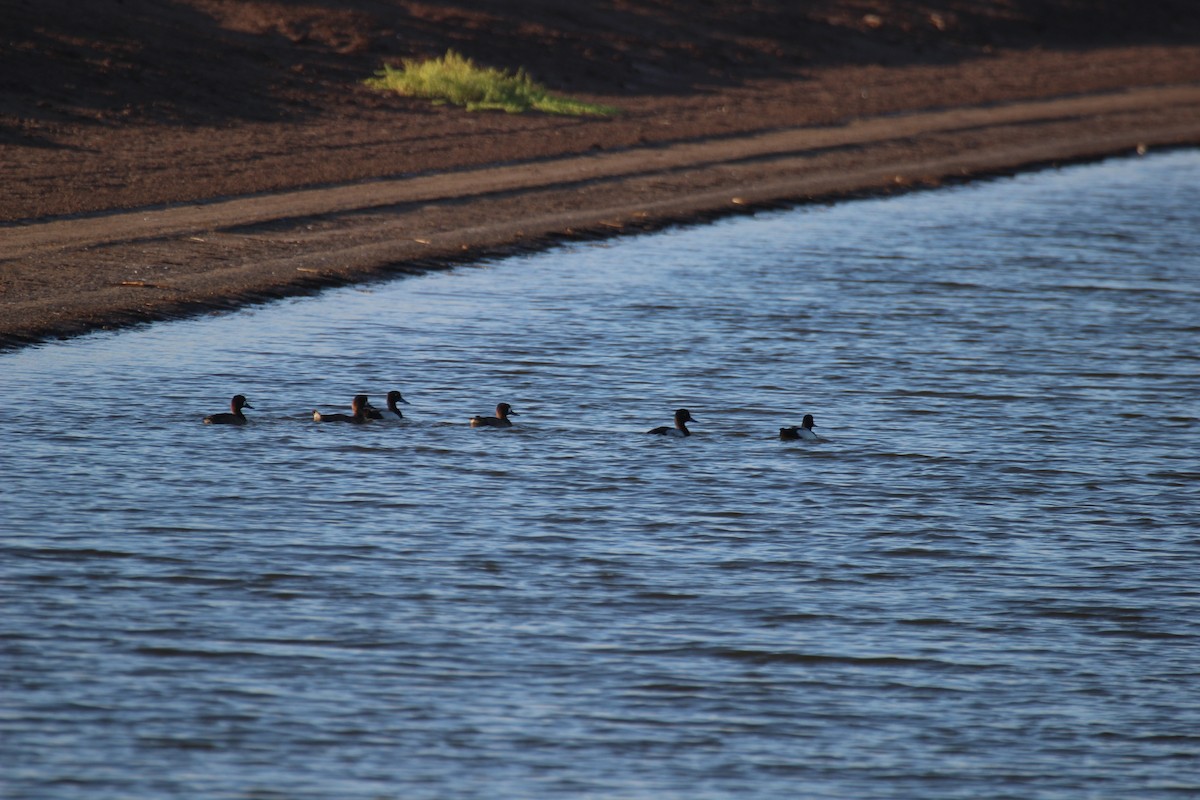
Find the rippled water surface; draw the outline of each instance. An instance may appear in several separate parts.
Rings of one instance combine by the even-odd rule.
[[[1182,151],[927,193],[762,215],[325,294],[238,313],[56,343],[0,356],[6,423],[0,458],[0,794],[7,798],[1195,798],[1200,784],[1200,154]],[[359,427],[312,423],[311,410],[342,411],[360,390],[379,404],[393,387],[410,399],[407,422]],[[464,422],[505,400],[521,414],[512,430],[472,430]],[[240,391],[253,405],[246,428],[201,425]],[[688,440],[643,435],[684,406],[698,419]],[[780,442],[776,431],[812,412],[824,442]]]

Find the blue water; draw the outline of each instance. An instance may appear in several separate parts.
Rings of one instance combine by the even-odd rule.
[[[45,345],[0,355],[0,389],[6,413],[0,484],[0,795],[6,798],[812,798],[1197,798],[1200,790],[1200,156],[1193,150],[1051,171],[953,189],[775,213],[550,252],[203,318]],[[346,411],[352,394],[367,391],[377,406],[394,387],[412,401],[406,422],[352,426],[313,423],[311,411]],[[245,428],[201,425],[238,392],[254,405]],[[506,400],[521,414],[511,430],[472,430],[465,422]],[[697,417],[687,440],[644,436],[681,406]],[[823,442],[780,442],[777,431],[813,413]]]

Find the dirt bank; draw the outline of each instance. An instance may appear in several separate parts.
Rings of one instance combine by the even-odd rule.
[[[242,0],[185,0],[163,3],[110,0],[55,10],[55,2],[20,8],[3,23],[8,48],[0,52],[0,158],[5,188],[0,205],[0,347],[216,308],[547,244],[563,237],[596,236],[811,198],[902,189],[1012,169],[1200,140],[1200,12],[1187,3],[963,2],[910,3],[832,0],[795,12],[786,4],[673,2],[580,4],[557,0],[521,4],[520,20],[505,2],[347,2],[331,8]],[[624,108],[619,118],[602,120],[480,114],[372,93],[357,82],[386,59],[443,52],[449,46],[493,65],[527,67],[552,88]]]

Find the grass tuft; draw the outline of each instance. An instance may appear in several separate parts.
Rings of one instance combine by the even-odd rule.
[[[401,68],[387,66],[364,82],[369,87],[385,91],[393,91],[408,96],[428,98],[437,103],[451,103],[472,110],[502,110],[512,114],[535,110],[550,114],[571,115],[612,116],[619,112],[615,107],[587,103],[550,94],[546,88],[536,83],[522,70],[512,73],[494,68],[482,67],[453,51],[448,51],[443,58],[426,60],[405,59]]]

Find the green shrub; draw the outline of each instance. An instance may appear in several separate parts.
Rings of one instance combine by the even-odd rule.
[[[387,66],[365,82],[369,87],[410,96],[428,98],[437,103],[447,102],[465,107],[469,110],[502,110],[512,114],[533,110],[552,114],[610,116],[619,110],[613,107],[586,103],[550,94],[546,88],[536,83],[522,70],[512,73],[497,69],[477,66],[473,61],[449,50],[443,58],[421,61],[406,58],[401,68]]]

